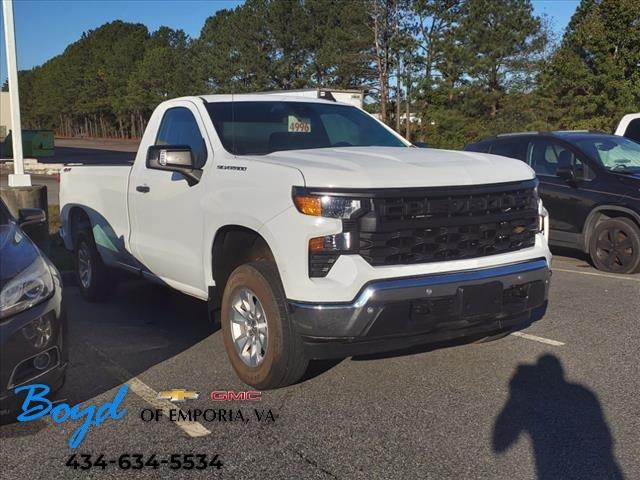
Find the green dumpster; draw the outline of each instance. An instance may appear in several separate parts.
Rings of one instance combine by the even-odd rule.
[[[22,130],[22,136],[23,156],[27,158],[53,157],[54,153],[54,135],[52,130]],[[4,156],[7,158],[13,158],[12,143],[12,131],[10,131],[4,141]]]

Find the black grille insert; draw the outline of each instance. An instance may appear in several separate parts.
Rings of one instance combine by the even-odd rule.
[[[535,182],[461,188],[411,190],[407,196],[399,192],[391,197],[378,196],[372,199],[372,209],[359,220],[359,254],[369,263],[374,266],[422,263],[471,258],[503,253],[533,246],[539,228]]]

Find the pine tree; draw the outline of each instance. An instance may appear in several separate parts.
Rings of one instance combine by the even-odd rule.
[[[583,0],[570,22],[563,39],[541,81],[541,90],[554,99],[556,114],[552,120],[561,128],[584,128],[611,131],[623,114],[640,111],[640,2],[636,0]]]

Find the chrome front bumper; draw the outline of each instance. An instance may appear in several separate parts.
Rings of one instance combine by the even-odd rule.
[[[362,289],[352,303],[315,304],[289,301],[289,310],[298,332],[304,337],[320,340],[358,341],[428,333],[433,331],[456,330],[462,335],[469,329],[482,324],[497,331],[511,322],[501,320],[520,318],[545,303],[548,295],[550,272],[546,259],[540,259],[491,268],[371,282]],[[500,283],[505,296],[505,304],[488,315],[486,309],[472,310],[483,300],[474,299],[475,305],[464,304],[461,297],[465,287],[491,284],[495,287],[496,282]],[[507,292],[516,292],[519,304],[506,304]],[[438,313],[442,305],[451,307],[450,311]]]

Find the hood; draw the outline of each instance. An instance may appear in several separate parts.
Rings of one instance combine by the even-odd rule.
[[[260,161],[297,168],[302,172],[307,187],[376,188],[424,187],[439,186],[458,186],[502,183],[533,179],[535,175],[532,169],[522,161],[495,155],[474,152],[394,147],[347,147],[275,152],[268,155],[253,158]]]
[[[4,285],[16,275],[29,266],[40,255],[39,251],[28,237],[15,223],[11,222],[7,224],[0,225],[0,285]]]
[[[637,188],[640,187],[640,172],[628,173],[624,173],[608,171],[611,173],[615,174],[618,180],[624,185],[630,188],[632,194],[637,194],[640,190]]]
[[[633,185],[638,185],[638,183],[640,180],[640,173],[636,173],[628,176],[629,179],[628,183],[632,184]]]

